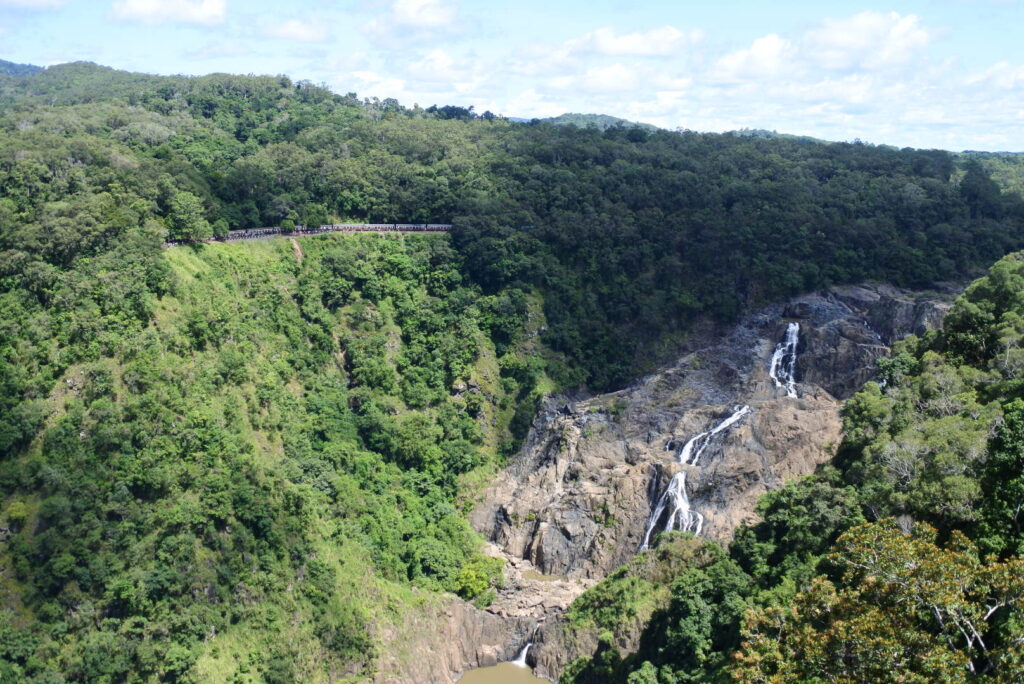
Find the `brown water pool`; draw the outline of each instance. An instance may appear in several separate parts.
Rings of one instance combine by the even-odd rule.
[[[505,662],[492,667],[480,668],[469,671],[458,680],[458,684],[550,684],[550,682],[534,676],[530,668],[517,665],[509,662]]]

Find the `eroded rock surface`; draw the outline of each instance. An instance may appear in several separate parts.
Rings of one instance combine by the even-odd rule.
[[[497,478],[471,516],[473,525],[512,562],[527,562],[543,574],[566,578],[560,602],[573,592],[601,578],[636,554],[642,543],[652,510],[674,474],[685,468],[689,503],[703,518],[702,536],[728,543],[737,526],[752,519],[759,495],[809,473],[830,459],[841,437],[840,404],[874,375],[876,359],[885,354],[894,340],[938,326],[946,310],[946,296],[916,296],[885,285],[833,288],[751,314],[730,330],[708,329],[695,336],[688,351],[673,365],[624,390],[577,401],[549,399],[537,416],[523,451],[505,472]],[[797,397],[792,399],[769,375],[770,358],[791,322],[800,323],[800,338],[796,365]],[[679,463],[679,454],[688,439],[717,425],[744,404],[752,411],[713,438],[694,466]],[[549,652],[542,633],[531,657],[540,675],[556,679],[565,656]],[[536,618],[550,618],[552,611],[527,612]],[[550,606],[535,594],[530,601]],[[511,594],[502,601],[516,603]]]
[[[479,609],[455,597],[441,598],[425,597],[425,601],[418,611],[409,613],[397,626],[383,628],[379,636],[385,647],[379,655],[376,682],[391,684],[398,682],[444,684],[453,684],[466,670],[494,665],[515,658],[519,650],[535,632],[538,622],[533,618],[501,615]]]
[[[690,506],[704,518],[700,535],[727,543],[739,524],[752,520],[759,495],[809,473],[830,459],[841,436],[840,404],[874,375],[875,360],[886,353],[894,340],[938,326],[952,296],[918,296],[885,285],[835,288],[758,311],[731,327],[699,330],[677,362],[621,391],[574,401],[555,398],[544,401],[522,451],[487,490],[470,521],[492,544],[490,553],[507,559],[505,588],[485,612],[454,599],[389,638],[398,648],[381,660],[382,681],[453,682],[464,670],[512,659],[529,639],[536,642],[528,657],[538,675],[555,680],[574,654],[589,652],[585,643],[567,649],[557,628],[558,618],[579,594],[638,553],[654,507],[675,474],[685,469]],[[793,398],[769,376],[770,358],[792,322],[801,326],[796,367],[797,397]],[[689,439],[716,426],[745,404],[751,412],[709,441],[695,466],[679,463],[679,454]],[[622,643],[619,651],[629,653],[631,644]]]

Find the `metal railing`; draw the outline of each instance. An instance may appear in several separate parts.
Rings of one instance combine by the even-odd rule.
[[[281,235],[291,236],[300,235],[310,235],[337,232],[373,232],[384,233],[388,232],[437,233],[447,232],[451,230],[451,224],[421,224],[405,223],[375,224],[364,223],[360,224],[326,224],[315,227],[297,226],[291,230],[287,231],[277,226],[246,229],[229,231],[225,236],[213,237],[203,240],[169,241],[165,243],[165,247],[202,242],[230,242],[255,239],[264,239]]]

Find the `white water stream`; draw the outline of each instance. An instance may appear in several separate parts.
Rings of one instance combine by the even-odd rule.
[[[528,642],[521,651],[518,655],[515,660],[512,661],[512,664],[521,667],[528,667],[526,660],[528,652],[532,646],[532,642]]]
[[[684,470],[674,476],[670,482],[668,487],[659,500],[649,520],[643,543],[640,550],[644,550],[648,548],[651,535],[655,527],[661,518],[666,508],[671,504],[672,508],[665,526],[666,532],[676,529],[683,531],[691,531],[699,535],[702,528],[704,519],[701,514],[691,509],[686,490],[686,474]]]
[[[667,508],[671,505],[671,511],[665,524],[664,532],[675,530],[690,531],[697,535],[701,533],[704,521],[703,515],[691,508],[686,489],[686,471],[680,471],[671,480],[667,488],[658,501],[649,519],[640,552],[647,549],[652,535]],[[686,442],[679,454],[679,461],[684,464],[696,466],[700,457],[717,436],[730,428],[752,412],[749,405],[734,405],[732,414],[711,429],[700,433]]]
[[[682,449],[679,455],[679,462],[696,466],[700,456],[712,442],[714,437],[729,428],[752,411],[748,405],[737,405],[733,407],[733,413],[709,431],[700,433],[689,440]]]
[[[775,349],[772,357],[769,371],[770,377],[774,380],[776,387],[785,388],[787,396],[791,398],[797,398],[795,375],[795,371],[799,338],[799,324],[794,321],[788,324],[784,341],[778,344]]]

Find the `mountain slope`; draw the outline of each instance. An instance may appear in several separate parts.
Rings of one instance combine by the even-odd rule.
[[[36,73],[43,68],[29,64],[20,64],[4,60],[0,60],[0,75],[9,76],[27,76]]]
[[[162,77],[76,63],[0,80],[0,591],[7,611],[0,618],[0,663],[4,677],[33,681],[245,680],[300,681],[389,676],[378,667],[406,667],[380,651],[426,614],[471,614],[450,592],[486,606],[501,583],[501,563],[485,556],[463,513],[526,436],[543,396],[558,389],[618,388],[678,351],[694,331],[811,288],[870,277],[913,285],[962,276],[1024,242],[1021,198],[999,190],[983,166],[938,152],[628,129],[516,124],[490,118],[445,118],[389,100],[361,100],[283,77]],[[323,236],[228,245],[204,242],[234,227],[348,220],[453,222],[452,235],[415,238]],[[494,644],[448,665],[449,673],[505,652],[510,644]],[[194,244],[164,250],[167,239]]]
[[[150,302],[151,319],[136,330],[106,331],[99,347],[86,340],[60,346],[66,359],[52,392],[37,401],[41,429],[4,468],[4,512],[11,534],[0,557],[21,604],[11,626],[25,628],[13,672],[32,678],[60,672],[76,680],[174,678],[196,667],[206,681],[224,680],[248,665],[265,674],[290,672],[303,681],[324,681],[333,670],[370,671],[384,605],[400,606],[412,599],[398,582],[475,597],[487,592],[498,568],[477,553],[479,543],[454,506],[458,476],[489,462],[502,425],[495,412],[504,395],[492,370],[493,353],[467,291],[458,286],[452,253],[440,239],[327,236],[304,241],[301,265],[287,241],[168,250],[165,293]],[[38,330],[25,318],[25,332]]]

